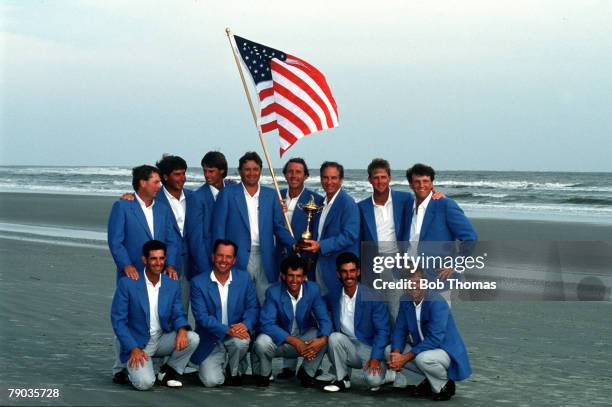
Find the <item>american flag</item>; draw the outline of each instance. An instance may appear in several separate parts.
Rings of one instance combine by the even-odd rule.
[[[280,145],[280,153],[281,157],[297,140],[311,133],[339,126],[337,106],[330,89],[323,74],[313,66],[301,59],[278,50],[248,40],[238,36],[234,36],[237,48],[254,81],[260,102],[260,125],[263,133],[278,129]]]

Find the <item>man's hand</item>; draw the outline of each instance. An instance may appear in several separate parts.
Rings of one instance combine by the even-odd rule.
[[[130,264],[130,265],[125,266],[124,270],[123,270],[126,276],[134,280],[138,280],[139,279],[139,275],[137,270],[134,265]]]
[[[317,253],[320,249],[320,245],[318,241],[314,240],[305,240],[301,243],[300,250],[306,252],[313,253]]]
[[[149,355],[143,350],[139,348],[136,348],[132,349],[128,363],[130,368],[138,369],[139,367],[143,367],[143,369],[145,365],[145,361],[149,360]]]
[[[376,359],[369,359],[366,364],[364,368],[366,372],[367,373],[373,375],[383,375],[383,368],[381,365],[380,361]]]
[[[443,268],[438,270],[438,276],[440,281],[444,281],[448,279],[455,272],[453,268]]]
[[[173,266],[167,265],[166,268],[166,272],[169,277],[174,280],[178,280],[178,274],[176,270]]]
[[[410,362],[416,357],[416,353],[410,352],[403,354],[398,350],[396,349],[390,353],[390,358],[388,364],[391,369],[395,371],[400,371],[406,363]]]
[[[300,356],[305,357],[305,352],[307,348],[307,343],[298,338],[293,336],[288,336],[285,340],[285,342],[289,344],[295,348],[297,352]]]
[[[123,193],[120,198],[122,200],[133,201],[134,199],[134,197],[132,193],[125,192],[127,193]]]
[[[250,335],[247,326],[242,323],[237,323],[230,326],[227,332],[228,335],[240,339],[249,339]]]
[[[303,357],[309,360],[313,360],[321,350],[327,343],[327,336],[323,336],[311,340],[305,341],[306,347]]]
[[[175,342],[174,346],[176,351],[179,352],[186,348],[187,347],[189,343],[187,335],[187,330],[184,328],[179,328],[176,335]]]
[[[444,193],[442,192],[436,191],[434,188],[432,198],[434,200],[438,200],[446,197]]]
[[[285,200],[280,200],[281,208],[282,206],[282,211],[285,213],[287,213],[288,210]]]

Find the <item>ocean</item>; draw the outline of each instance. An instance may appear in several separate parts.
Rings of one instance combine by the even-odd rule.
[[[612,173],[473,171],[438,171],[435,182],[436,188],[457,201],[468,216],[486,218],[573,221],[612,224]],[[126,191],[131,191],[131,169],[127,167],[64,167],[30,166],[0,166],[0,192],[15,192],[117,196]],[[344,189],[358,201],[366,197],[371,193],[366,170],[345,170]],[[196,189],[203,183],[203,176],[200,168],[190,168],[187,173],[188,180],[185,188]],[[394,170],[392,187],[401,190],[409,190],[404,172]],[[306,181],[307,186],[322,193],[319,176],[312,176]],[[271,186],[273,180],[265,169],[262,184]],[[239,179],[237,169],[229,169],[229,179]],[[276,173],[282,187],[286,185],[279,168]]]

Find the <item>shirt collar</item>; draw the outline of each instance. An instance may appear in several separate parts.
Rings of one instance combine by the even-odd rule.
[[[326,206],[330,206],[334,203],[336,198],[342,189],[342,187],[337,190],[339,191],[337,191],[329,202],[327,202],[327,195],[325,198],[324,205]]]
[[[255,194],[251,196],[251,195],[247,190],[243,182],[242,184],[244,193],[247,198],[258,198],[260,191],[260,185],[258,182],[257,190]]]
[[[297,298],[294,297],[289,291],[289,290],[286,291],[288,294],[291,300],[295,301],[297,302],[301,300],[303,292],[303,283],[300,287],[300,290]]]
[[[298,195],[294,198],[290,198],[289,193],[289,189],[287,188],[285,196],[285,199],[291,199],[289,200],[298,199],[298,201],[300,197],[303,192],[304,192],[305,188],[303,185],[302,189]]]
[[[431,191],[424,201],[419,205],[419,209],[426,210],[430,202],[433,195],[433,191]],[[413,210],[417,209],[416,208],[416,199],[413,203]]]
[[[211,271],[210,276],[211,280],[217,284],[220,285],[224,286],[230,284],[232,281],[232,273],[230,269],[230,272],[229,277],[226,281],[225,285],[221,284],[216,277],[214,271]]]
[[[371,198],[372,202],[374,207],[378,206],[385,207],[389,206],[392,202],[392,194],[390,189],[387,201],[382,205],[377,204],[374,199],[374,193],[372,193]]]
[[[358,283],[354,294],[352,298],[347,295],[343,287],[342,292],[342,294],[343,298],[349,301],[353,301],[356,299],[359,288],[359,283]]]
[[[151,205],[147,207],[145,203],[139,196],[137,193],[134,193],[134,195],[136,199],[142,208],[145,209],[145,208],[147,209],[152,208],[155,203],[155,200],[153,200]]]
[[[184,190],[181,190],[181,193],[180,198],[177,200],[172,194],[169,193],[165,187],[166,186],[162,186],[162,190],[170,202],[172,200],[176,200],[179,202],[181,202],[186,199],[185,198]]]
[[[150,281],[146,275],[146,274],[143,273],[143,276],[145,280],[147,286],[152,288],[154,289],[158,289],[161,287],[162,279],[160,274],[160,278],[157,284],[155,285]]]

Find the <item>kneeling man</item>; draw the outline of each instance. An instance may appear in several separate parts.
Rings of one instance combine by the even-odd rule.
[[[235,242],[220,239],[215,241],[212,256],[213,270],[209,273],[202,273],[191,279],[191,296],[192,312],[196,321],[196,330],[202,341],[190,360],[199,366],[199,377],[204,386],[211,387],[222,385],[240,385],[242,381],[238,371],[239,363],[246,355],[251,341],[251,337],[259,315],[259,306],[255,286],[251,277],[247,272],[235,268],[237,248]]]
[[[426,289],[420,288],[420,281],[426,280],[424,272],[418,268],[408,281],[413,285],[408,291],[408,296],[403,298],[392,337],[392,351],[390,355],[389,367],[405,376],[410,384],[416,385],[415,396],[432,396],[435,401],[449,400],[455,393],[455,382],[469,377],[471,369],[465,346],[456,326],[447,302],[437,293],[428,294]],[[407,345],[408,334],[411,339],[411,344]]]
[[[343,286],[340,292],[330,292],[328,298],[335,330],[329,338],[328,347],[329,357],[335,369],[336,380],[322,389],[326,391],[335,392],[350,388],[350,368],[363,368],[367,384],[373,391],[377,391],[384,382],[386,370],[384,351],[389,342],[390,328],[389,314],[386,306],[379,294],[370,288],[359,283],[360,275],[359,259],[354,253],[344,252],[339,255],[336,260],[337,274]]]
[[[331,332],[332,324],[318,284],[305,280],[305,263],[300,257],[293,255],[283,260],[281,267],[281,282],[274,284],[266,290],[264,303],[262,307],[260,319],[262,333],[258,337],[254,344],[253,373],[257,376],[259,386],[268,386],[272,365],[272,361],[274,357],[292,358],[303,357],[304,361],[297,375],[304,387],[311,387],[316,383],[315,376],[327,348],[327,340]]]
[[[182,304],[180,283],[161,273],[165,268],[166,245],[156,239],[144,243],[142,261],[145,266],[137,281],[124,276],[118,282],[111,309],[111,322],[116,335],[120,343],[120,359],[122,363],[128,362],[128,379],[137,390],[149,390],[154,384],[156,379],[151,357],[170,357],[161,368],[157,378],[167,387],[182,387],[181,376],[199,342],[198,334],[191,332]]]

